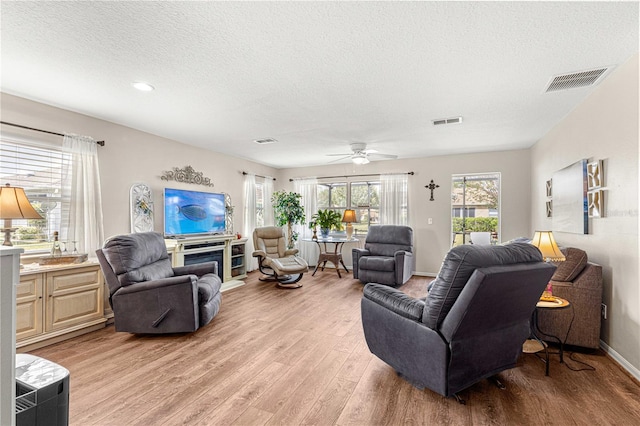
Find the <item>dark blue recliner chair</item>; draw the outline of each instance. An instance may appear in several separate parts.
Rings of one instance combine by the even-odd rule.
[[[557,267],[544,262],[537,247],[524,243],[516,243],[505,246],[481,246],[467,245],[455,247],[449,251],[426,299],[416,299],[386,285],[366,284],[361,302],[362,318],[365,337],[371,352],[395,369],[397,373],[418,388],[428,388],[444,396],[452,396],[479,381],[515,366],[524,342],[530,334],[530,319],[540,296]]]

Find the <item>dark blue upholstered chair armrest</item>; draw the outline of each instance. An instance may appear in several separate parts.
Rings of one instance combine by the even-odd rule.
[[[370,251],[366,249],[358,248],[353,248],[352,251],[352,264],[353,276],[354,280],[359,278],[358,272],[359,274],[359,269],[358,264],[360,257],[370,255]]]
[[[217,274],[218,272],[218,261],[211,261],[179,267],[174,267],[173,269],[175,276],[186,275],[195,275],[199,277],[210,273]]]
[[[396,267],[395,271],[396,273],[396,281],[397,285],[403,284],[408,281],[412,274],[413,264],[413,254],[414,253],[402,250],[401,251],[397,251],[394,255]]]
[[[363,298],[364,297],[406,318],[421,322],[424,308],[424,301],[412,297],[394,288],[382,284],[369,283],[364,288]]]
[[[186,285],[186,291],[193,292],[197,290],[197,283],[198,277],[194,275],[181,275],[177,276],[148,281],[122,287],[113,295],[123,296],[123,295],[159,289]]]

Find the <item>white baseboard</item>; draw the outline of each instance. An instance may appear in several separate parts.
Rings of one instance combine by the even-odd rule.
[[[230,280],[223,283],[220,291],[223,292],[245,285],[244,281],[240,280]]]
[[[640,381],[640,370],[631,364],[623,357],[604,342],[604,341],[600,340],[600,347],[623,368],[637,380]]]
[[[414,271],[413,274],[414,275],[420,276],[433,277],[435,278],[437,275],[437,273],[429,272],[424,272]]]

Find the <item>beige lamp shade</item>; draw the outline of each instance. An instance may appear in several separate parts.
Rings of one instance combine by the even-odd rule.
[[[17,187],[12,187],[7,183],[6,186],[0,187],[0,219],[4,219],[4,227],[2,230],[4,233],[4,239],[3,246],[12,246],[11,237],[11,232],[13,231],[12,224],[12,219],[43,219],[41,215],[33,208],[26,195],[23,188]]]
[[[549,261],[556,262],[565,261],[566,259],[562,252],[560,250],[557,244],[551,231],[535,231],[531,244],[535,245],[540,250],[545,261]]]
[[[357,222],[356,214],[355,210],[349,209],[348,209],[344,211],[344,212],[342,220],[343,223],[353,223]]]
[[[23,188],[17,187],[11,187],[10,184],[6,184],[6,186],[0,187],[0,219],[42,219],[42,217],[32,206],[25,193]]]
[[[353,234],[353,228],[352,223],[358,222],[357,221],[357,219],[355,210],[351,209],[346,209],[343,215],[342,222],[347,223],[346,230],[346,235],[347,239],[351,239]]]

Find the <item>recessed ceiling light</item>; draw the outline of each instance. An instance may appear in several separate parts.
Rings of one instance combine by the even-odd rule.
[[[134,82],[130,84],[136,89],[142,91],[153,91],[154,89],[155,88],[151,85],[145,82]]]

